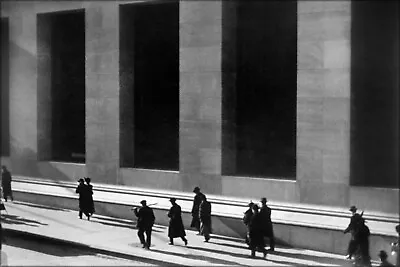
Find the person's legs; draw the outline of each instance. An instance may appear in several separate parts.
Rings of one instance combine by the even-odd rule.
[[[152,229],[150,228],[151,229],[146,229],[146,244],[147,248],[150,248],[151,244],[151,235]]]
[[[138,232],[137,233],[138,236],[142,245],[144,246],[142,247],[146,247],[146,245],[144,235],[144,230],[143,228],[139,228]]]
[[[169,245],[173,245],[174,244],[173,239],[172,237],[169,237],[170,243],[169,241]]]
[[[185,243],[185,247],[186,246],[188,242],[186,238],[183,236],[181,236],[182,241]]]

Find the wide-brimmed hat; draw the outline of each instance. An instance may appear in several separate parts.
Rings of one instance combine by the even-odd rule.
[[[262,203],[266,203],[267,202],[267,198],[266,197],[262,197],[260,201]]]
[[[388,257],[387,253],[383,250],[381,250],[378,255],[379,257],[384,259]]]
[[[193,190],[194,193],[195,191],[195,193],[200,191],[200,188],[196,186]]]
[[[355,207],[354,205],[350,207],[349,210],[350,211],[354,212],[357,211],[356,205]]]
[[[173,197],[169,199],[170,202],[175,203],[176,202],[176,198]]]
[[[146,200],[143,200],[139,203],[144,204],[148,203],[147,202]]]

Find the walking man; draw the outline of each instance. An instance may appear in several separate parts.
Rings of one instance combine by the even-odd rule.
[[[170,198],[170,201],[172,205],[168,213],[168,217],[170,218],[168,231],[168,235],[170,240],[170,245],[174,245],[173,239],[177,237],[180,237],[185,244],[186,246],[188,242],[185,237],[186,235],[181,215],[181,208],[176,202],[176,198]]]
[[[254,204],[252,207],[253,211],[253,214],[250,220],[249,225],[249,241],[251,252],[251,257],[255,258],[255,254],[256,250],[264,252],[263,253],[263,257],[265,258],[267,254],[267,252],[265,248],[265,243],[263,234],[264,230],[264,219],[259,211],[259,209],[258,205]]]
[[[82,219],[82,214],[86,214],[84,215],[87,216],[87,219],[90,220],[90,206],[89,199],[88,195],[89,193],[87,185],[85,185],[83,177],[78,180],[78,184],[79,183],[76,189],[76,193],[79,194],[79,218]]]
[[[260,214],[263,219],[263,223],[264,227],[263,236],[269,238],[270,246],[269,250],[274,252],[275,248],[275,240],[274,235],[273,226],[271,218],[271,208],[270,208],[266,205],[267,201],[267,200],[264,196],[261,200],[262,205],[260,210]]]
[[[351,233],[351,238],[349,242],[347,252],[346,259],[352,259],[353,256],[358,246],[355,238],[356,228],[358,221],[361,219],[362,215],[363,214],[359,214],[356,212],[357,210],[356,206],[351,206],[348,210],[352,212],[352,214],[349,225],[348,226],[344,231],[344,235],[345,234],[349,232]]]
[[[88,207],[88,211],[91,217],[94,214],[95,210],[93,198],[93,186],[91,184],[91,179],[88,177],[87,177],[83,180],[85,180],[87,188],[87,195]]]
[[[248,246],[249,244],[249,224],[251,219],[253,215],[253,211],[252,208],[254,204],[255,203],[251,202],[248,205],[248,210],[244,213],[243,222],[246,226],[247,228],[247,230],[245,238],[245,242]]]
[[[134,212],[137,218],[137,224],[138,232],[137,234],[139,238],[141,243],[145,249],[150,249],[151,243],[151,238],[152,228],[154,224],[155,220],[154,212],[153,211],[147,204],[146,200],[143,200],[139,203],[141,203],[142,207],[134,209]],[[144,233],[146,234],[146,238],[145,240]]]
[[[12,202],[13,200],[12,189],[11,185],[12,179],[11,173],[8,170],[6,166],[2,166],[2,186],[3,196],[6,202],[9,196],[11,199]]]
[[[205,239],[205,242],[208,242],[210,238],[210,235],[212,231],[211,212],[211,203],[207,201],[207,199],[205,195],[203,195],[203,199],[200,205],[199,209],[200,229],[200,234],[204,235]]]
[[[195,187],[193,191],[196,194],[194,198],[193,205],[191,213],[192,213],[192,221],[190,227],[191,227],[195,228],[198,232],[198,235],[200,235],[200,227],[199,212],[199,208],[203,198],[205,195],[201,192],[199,187]]]

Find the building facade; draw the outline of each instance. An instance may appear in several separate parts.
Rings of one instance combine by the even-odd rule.
[[[6,1],[1,3],[2,31],[2,164],[8,166],[14,176],[38,178],[59,181],[75,181],[82,176],[90,176],[93,182],[164,190],[190,192],[196,185],[209,194],[253,199],[265,196],[272,201],[343,207],[355,205],[368,210],[398,213],[399,188],[399,4],[394,1],[275,1],[42,1]],[[68,19],[57,19],[66,14],[73,14]]]

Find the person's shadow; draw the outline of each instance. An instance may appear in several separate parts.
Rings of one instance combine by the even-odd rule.
[[[32,220],[28,219],[13,215],[7,214],[1,214],[1,219],[3,224],[16,224],[23,225],[21,224],[28,225],[33,227],[37,227],[41,225],[47,225],[49,224],[38,222],[40,221]]]

